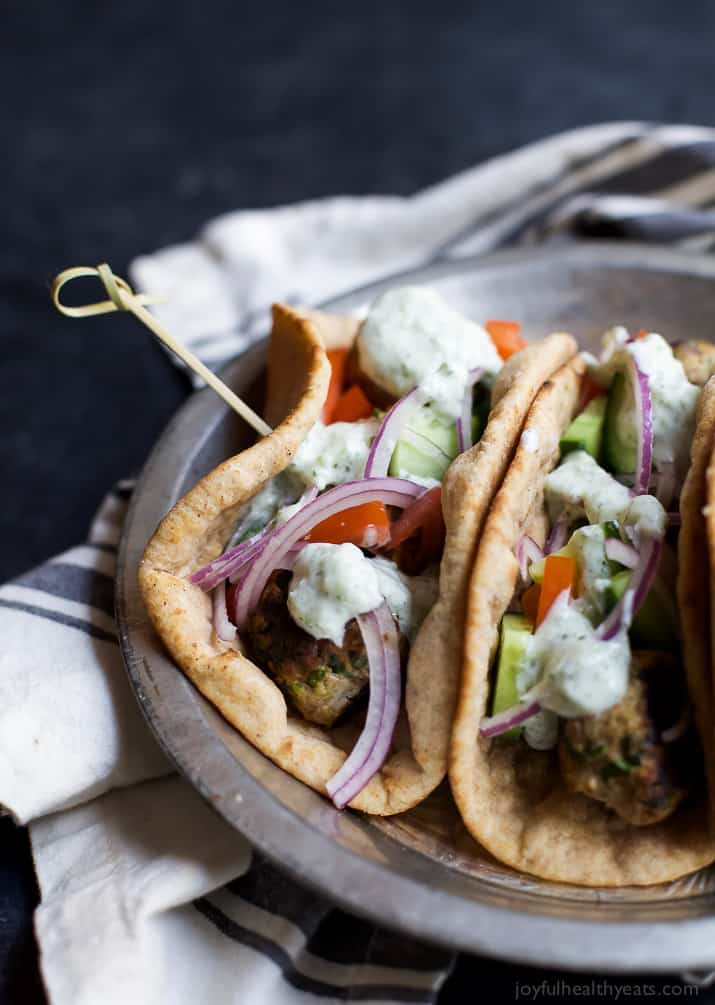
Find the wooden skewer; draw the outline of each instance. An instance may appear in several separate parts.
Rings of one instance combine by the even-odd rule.
[[[260,435],[269,435],[272,431],[271,427],[221,380],[196,356],[172,336],[143,305],[150,303],[161,302],[164,298],[142,294],[135,294],[127,282],[114,274],[108,264],[104,263],[96,267],[80,266],[63,270],[52,283],[52,299],[59,312],[70,317],[85,317],[123,310],[131,311],[155,336],[175,354],[211,388]],[[98,277],[102,282],[109,297],[107,300],[74,307],[65,306],[60,299],[60,292],[67,283],[81,277]]]

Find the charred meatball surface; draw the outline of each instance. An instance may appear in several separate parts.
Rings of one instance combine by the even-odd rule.
[[[295,624],[287,608],[287,597],[292,573],[280,570],[272,575],[263,591],[258,606],[249,619],[244,636],[252,657],[271,677],[281,689],[289,702],[307,721],[323,726],[332,726],[362,694],[369,682],[369,665],[361,633],[356,620],[348,622],[341,648],[328,639],[316,640]]]
[[[683,766],[683,743],[665,744],[661,738],[662,731],[677,718],[684,699],[678,665],[672,655],[662,652],[640,651],[632,654],[628,689],[622,701],[603,714],[570,720],[563,726],[559,747],[559,756],[562,776],[568,788],[604,803],[625,820],[638,827],[653,824],[668,817],[687,794],[687,778]]]

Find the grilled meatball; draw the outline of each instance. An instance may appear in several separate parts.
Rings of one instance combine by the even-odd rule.
[[[679,687],[680,675],[675,661],[669,653],[641,650],[632,654],[629,686],[622,702],[601,715],[569,720],[563,728],[559,748],[561,772],[567,788],[603,802],[625,820],[636,826],[653,824],[669,816],[686,794],[684,779],[682,742],[666,745],[661,740],[661,733],[676,717],[684,699]]]
[[[265,587],[258,605],[248,622],[245,638],[253,658],[275,681],[291,704],[310,722],[324,726],[332,726],[357,699],[368,685],[369,677],[368,661],[361,633],[356,620],[350,621],[346,628],[343,646],[339,647],[329,640],[316,640],[295,624],[287,608],[287,600],[291,572],[281,571],[273,574]]]
[[[699,386],[704,386],[715,371],[715,344],[704,340],[691,340],[680,343],[674,347],[674,354],[680,361],[684,368],[686,376],[690,382]]]

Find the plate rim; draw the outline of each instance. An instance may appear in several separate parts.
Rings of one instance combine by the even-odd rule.
[[[525,911],[466,898],[425,884],[364,858],[311,827],[277,799],[233,756],[216,734],[210,734],[211,758],[236,775],[247,811],[239,824],[188,755],[156,710],[150,696],[151,670],[127,613],[136,582],[135,569],[129,567],[128,552],[137,517],[153,475],[174,435],[193,415],[218,407],[212,391],[205,388],[190,395],[168,423],[151,451],[138,480],[128,510],[119,547],[116,580],[116,614],[122,658],[139,705],[162,749],[207,802],[257,849],[298,881],[356,914],[410,935],[452,949],[486,954],[499,959],[572,970],[597,969],[614,973],[659,972],[715,966],[715,914],[677,920],[611,921]],[[318,306],[328,309],[369,297],[380,289],[411,277],[414,281],[427,282],[447,274],[551,263],[620,269],[630,266],[715,280],[715,256],[624,242],[595,241],[549,248],[506,250],[494,254],[445,259],[397,272],[333,296]],[[222,372],[233,378],[251,356],[258,358],[265,349],[265,338],[230,362]],[[377,899],[367,905],[354,891],[370,889]],[[307,828],[310,832],[311,855],[303,854]],[[333,860],[328,876],[322,865],[328,855]]]

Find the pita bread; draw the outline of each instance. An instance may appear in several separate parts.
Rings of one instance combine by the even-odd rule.
[[[711,796],[711,810],[715,816],[715,711],[713,695],[713,647],[711,635],[713,623],[711,610],[715,561],[715,514],[706,504],[715,489],[715,471],[712,461],[715,444],[715,377],[705,385],[699,399],[694,436],[691,448],[691,464],[680,495],[681,526],[678,538],[678,560],[677,597],[681,622],[683,654],[694,716],[703,746],[708,786]]]
[[[494,741],[478,735],[478,724],[486,712],[490,688],[489,667],[497,646],[499,625],[511,599],[517,579],[516,544],[535,515],[543,511],[544,478],[559,460],[559,438],[569,423],[577,405],[582,364],[578,358],[561,369],[540,391],[524,425],[538,437],[536,451],[520,445],[486,521],[469,587],[465,625],[465,651],[462,681],[451,744],[449,774],[454,796],[468,830],[492,855],[510,866],[553,881],[596,886],[647,885],[667,881],[700,868],[715,859],[715,843],[709,833],[706,808],[682,809],[661,824],[640,828],[629,825],[599,803],[565,789],[553,752],[534,752],[522,744]]]
[[[210,472],[168,512],[148,545],[139,572],[140,587],[153,624],[175,660],[207,699],[251,742],[278,765],[321,793],[350,750],[360,728],[355,724],[332,729],[316,728],[292,712],[276,684],[241,652],[239,643],[223,643],[213,632],[210,597],[190,582],[188,576],[221,553],[234,526],[239,509],[272,477],[284,469],[320,414],[329,381],[329,366],[324,349],[352,344],[359,324],[351,319],[275,306],[269,354],[266,417],[275,427],[271,434]],[[450,729],[460,674],[463,596],[485,513],[509,463],[526,414],[541,384],[577,351],[572,337],[556,334],[514,356],[501,371],[494,392],[495,405],[481,441],[452,464],[444,483],[443,504],[447,533],[441,569],[439,598],[413,645],[408,666],[405,703],[387,762],[350,806],[374,814],[393,814],[410,808],[431,792],[445,776]]]

